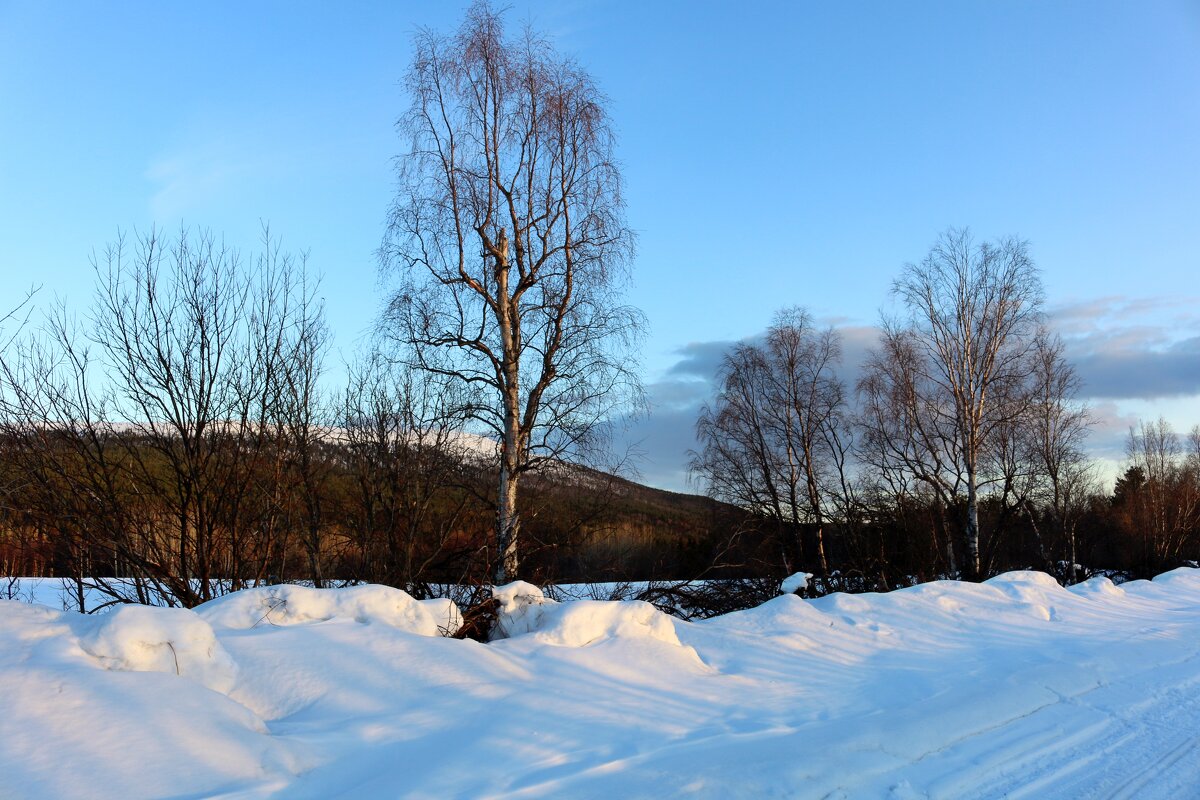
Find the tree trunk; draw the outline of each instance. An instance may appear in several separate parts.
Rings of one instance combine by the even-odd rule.
[[[1076,543],[1075,528],[1074,524],[1066,525],[1069,547],[1069,556],[1070,560],[1069,569],[1069,580],[1072,585],[1078,582],[1077,569],[1077,560]]]
[[[945,539],[946,558],[948,571],[952,576],[958,571],[953,532],[956,530],[957,520],[953,526],[948,515],[948,511],[943,503],[940,513],[940,527]],[[937,535],[938,521],[934,520],[933,524],[934,534],[934,549],[937,550]]]
[[[506,229],[501,229],[494,245],[487,236],[482,225],[477,228],[485,250],[495,261],[494,274],[496,282],[496,312],[502,348],[499,381],[503,414],[503,440],[501,445],[496,528],[497,560],[494,575],[494,584],[501,585],[517,579],[519,566],[518,559],[519,518],[517,512],[518,476],[522,460],[522,429],[520,413],[520,382],[521,322],[518,302],[510,296],[509,280],[510,274],[509,241]]]
[[[828,567],[824,545],[823,529],[824,523],[820,495],[817,484],[817,479],[812,465],[813,457],[811,444],[805,446],[806,489],[815,524],[815,536],[818,564],[821,576],[828,575]]]
[[[1045,547],[1045,541],[1041,530],[1041,526],[1038,522],[1036,512],[1029,500],[1025,500],[1023,504],[1036,544],[1039,559],[1044,568],[1051,572],[1053,565]]]
[[[979,538],[978,505],[978,494],[974,470],[969,470],[967,478],[968,490],[967,516],[965,529],[966,543],[968,554],[966,567],[969,579],[978,580],[981,576],[981,568]]]
[[[822,576],[828,575],[828,566],[823,538],[823,521],[818,517],[815,533],[818,567]]]
[[[320,539],[320,532],[318,526],[310,521],[307,532],[308,536],[307,546],[310,574],[314,588],[324,588],[325,584],[322,566]]]
[[[509,459],[506,455],[502,460],[499,479],[497,525],[497,541],[498,557],[494,574],[494,583],[499,586],[517,579],[519,566],[518,557],[518,543],[520,522],[516,507],[518,484],[517,476],[510,466]]]
[[[502,445],[497,503],[497,563],[495,569],[495,585],[502,585],[517,579],[519,567],[518,555],[520,522],[517,510],[519,471],[521,460],[521,430],[519,412],[519,373],[516,367],[516,358],[508,357],[504,366],[505,394],[503,400],[505,411],[504,437]],[[513,333],[510,328],[503,333],[507,353],[515,350]]]

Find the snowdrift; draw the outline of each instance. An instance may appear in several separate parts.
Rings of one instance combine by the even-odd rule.
[[[492,636],[493,640],[532,634],[541,643],[569,647],[583,647],[613,637],[634,639],[645,638],[676,646],[682,646],[674,628],[674,620],[649,603],[642,601],[615,601],[579,600],[560,603],[545,597],[540,588],[526,582],[518,581],[493,589],[493,596],[499,603],[497,622]]]
[[[1200,789],[1200,570],[1184,569],[1116,586],[1102,577],[1065,589],[1040,572],[1008,573],[981,584],[940,581],[886,594],[834,595],[810,601],[786,594],[753,609],[698,623],[675,620],[640,602],[552,601],[530,583],[497,587],[498,625],[489,644],[445,638],[458,610],[378,586],[334,591],[281,586],[241,593],[190,611],[128,607],[93,618],[15,602],[0,602],[0,798],[325,797],[655,798],[806,797],[954,798],[1197,797]]]
[[[318,589],[296,585],[279,585],[240,591],[223,596],[197,607],[196,612],[214,627],[228,629],[247,629],[262,626],[288,626],[341,619],[366,624],[382,624],[421,635],[432,636],[454,633],[461,624],[461,616],[456,605],[450,600],[417,601],[400,589],[378,585],[366,585],[334,589]]]
[[[75,620],[72,627],[81,632],[78,643],[84,651],[98,660],[107,669],[162,672],[192,679],[217,692],[227,693],[236,682],[237,666],[219,643],[211,626],[194,612],[182,609],[145,607],[129,605],[118,608],[107,614]]]

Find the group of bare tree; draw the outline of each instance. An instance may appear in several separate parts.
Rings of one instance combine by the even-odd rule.
[[[840,359],[839,339],[832,329],[817,330],[808,314],[798,308],[778,313],[763,342],[738,344],[725,358],[719,376],[719,390],[715,402],[703,409],[696,429],[703,448],[693,456],[691,467],[714,497],[750,510],[770,521],[781,563],[790,572],[807,562],[815,563],[821,572],[829,571],[824,544],[824,521],[853,496],[846,469],[850,443],[845,390],[835,373]],[[805,534],[812,538],[806,549]]]
[[[446,500],[471,462],[461,456],[462,406],[443,384],[418,380],[377,353],[354,369],[344,391],[330,392],[322,380],[330,340],[316,286],[302,259],[286,254],[266,232],[261,250],[251,258],[204,233],[183,230],[171,238],[154,231],[133,241],[119,240],[94,261],[97,288],[89,312],[79,320],[58,309],[43,326],[14,341],[3,359],[0,465],[4,472],[0,544],[14,571],[74,576],[81,591],[85,579],[112,599],[194,605],[219,593],[270,580],[304,577],[320,587],[330,578],[417,582],[447,555],[451,532],[464,533],[462,507]]]
[[[207,234],[182,231],[172,239],[154,232],[131,243],[120,239],[94,261],[98,284],[89,315],[80,321],[58,308],[38,334],[25,339],[5,361],[4,463],[26,479],[13,496],[63,546],[81,550],[74,562],[82,574],[106,568],[147,576],[135,589],[139,600],[166,595],[188,604],[208,599],[215,576],[255,574],[269,561],[270,531],[279,521],[253,490],[260,469],[275,472],[269,485],[282,492],[288,481],[282,458],[269,467],[261,462],[267,453],[286,452],[303,411],[292,397],[316,369],[321,342],[320,310],[302,276],[304,266],[281,252],[266,233],[262,252],[250,261]]]
[[[1088,520],[1088,552],[1112,566],[1143,572],[1197,558],[1197,463],[1161,421],[1130,433],[1130,467],[1113,498],[1102,496],[1096,468],[1084,454],[1090,415],[1079,399],[1080,381],[1043,316],[1040,278],[1023,241],[975,242],[966,230],[944,233],[921,263],[907,265],[892,289],[901,313],[884,322],[878,343],[868,355],[853,395],[840,382],[839,336],[833,328],[817,329],[805,312],[793,308],[778,315],[763,340],[738,344],[723,359],[715,402],[703,409],[696,428],[702,446],[692,459],[692,472],[710,494],[748,510],[748,525],[775,543],[759,555],[778,570],[854,571],[874,585],[938,574],[984,577],[1004,567],[1031,566],[1059,572],[1066,581],[1078,580],[1080,522]],[[1125,540],[1099,534],[1124,524]],[[836,531],[836,559],[828,554],[830,530]]]
[[[632,250],[604,98],[587,72],[533,33],[506,34],[501,13],[479,1],[454,36],[421,31],[406,82],[413,104],[397,125],[410,147],[398,160],[400,184],[381,255],[384,274],[396,284],[377,336],[380,346],[353,369],[348,388],[336,401],[321,387],[330,334],[305,267],[265,237],[263,252],[251,263],[205,234],[183,233],[168,242],[157,234],[111,247],[96,264],[99,288],[89,317],[81,325],[62,311],[5,362],[4,466],[27,479],[13,493],[12,515],[37,506],[55,511],[29,515],[30,524],[55,526],[54,539],[108,559],[112,575],[138,574],[137,599],[160,597],[191,605],[209,598],[219,577],[236,587],[282,569],[293,548],[304,554],[307,578],[322,586],[339,529],[372,578],[409,581],[451,548],[472,552],[498,583],[516,577],[521,566],[519,489],[528,474],[597,452],[614,419],[638,406],[639,391],[633,347],[643,326],[641,313],[621,302],[620,290]],[[479,504],[494,510],[494,535],[481,541],[463,531],[477,522]],[[353,486],[342,520],[329,499],[332,482]],[[81,556],[72,561],[82,575],[98,569]],[[482,474],[494,475],[494,491],[477,490]]]
[[[1129,432],[1126,449],[1129,466],[1116,483],[1109,526],[1116,535],[1109,538],[1132,546],[1129,558],[1133,567],[1143,573],[1188,560],[1195,561],[1200,544],[1200,427],[1194,428],[1188,437],[1182,437],[1162,418],[1152,422],[1141,422]]]
[[[977,576],[988,573],[993,548],[981,535],[979,515],[981,492],[996,490],[1003,510],[1018,513],[1039,483],[1062,472],[1061,459],[1074,457],[1086,424],[1081,414],[1065,426],[1063,413],[1072,413],[1076,383],[1071,366],[1061,356],[1061,347],[1043,325],[1041,283],[1025,243],[1017,240],[976,243],[965,230],[945,233],[920,264],[908,264],[893,290],[905,309],[902,318],[884,323],[880,345],[869,357],[861,383],[863,458],[893,493],[929,491],[942,507],[959,515],[945,529],[961,533],[966,575]],[[953,536],[945,538],[950,572],[958,571]]]

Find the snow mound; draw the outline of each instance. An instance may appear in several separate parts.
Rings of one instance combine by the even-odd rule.
[[[0,600],[0,796],[18,798],[168,798],[471,797],[519,795],[526,798],[995,797],[1073,798],[1126,795],[1148,800],[1200,797],[1200,692],[1200,569],[1115,586],[1101,578],[1064,591],[1042,576],[1017,572],[985,584],[945,581],[890,592],[808,600],[785,594],[752,609],[694,623],[664,619],[640,602],[551,602],[529,583],[495,590],[502,617],[518,636],[488,645],[337,619],[328,623],[211,630],[240,669],[229,696],[180,678],[204,655],[201,616],[181,611],[130,608],[94,617]],[[276,601],[311,602],[343,592],[276,592]],[[448,605],[413,601],[425,613],[453,611]],[[1030,612],[1053,610],[1053,625]],[[120,671],[143,665],[166,672]]]
[[[120,607],[105,615],[87,620],[92,626],[79,637],[80,647],[88,654],[99,659],[104,668],[140,672],[166,672],[192,679],[217,692],[228,693],[236,682],[237,665],[217,640],[212,627],[194,612],[184,609],[129,605]]]
[[[830,616],[818,610],[812,601],[805,600],[794,594],[782,594],[755,607],[740,610],[703,620],[700,624],[706,628],[730,630],[757,636],[784,636],[806,642],[811,641],[802,635],[826,629],[830,623]]]
[[[434,598],[418,601],[433,617],[442,635],[453,636],[462,626],[463,619],[460,610],[455,602],[448,598]]]
[[[1041,572],[1025,570],[1005,573],[986,580],[983,585],[998,590],[1004,595],[1018,602],[1011,604],[1011,610],[1025,613],[1043,621],[1054,621],[1057,615],[1057,603],[1070,597],[1066,590],[1051,576]]]
[[[545,597],[540,588],[533,584],[523,581],[515,581],[492,589],[492,596],[499,604],[498,612],[502,615],[511,615],[516,614],[528,606],[533,606],[555,602]]]
[[[1041,587],[1052,592],[1061,591],[1062,587],[1055,578],[1044,572],[1029,570],[1014,570],[988,579],[985,583],[992,585],[1017,585],[1022,584]]]
[[[675,646],[682,646],[671,618],[649,603],[642,601],[615,601],[579,600],[562,603],[546,598],[538,587],[521,581],[493,589],[493,597],[499,602],[498,617],[492,638],[497,639],[532,634],[542,643],[568,647],[582,647],[610,638],[638,638],[658,640]]]
[[[1159,585],[1168,585],[1174,589],[1200,589],[1200,570],[1189,567],[1180,567],[1153,577],[1152,582]]]
[[[1117,598],[1124,597],[1126,592],[1105,576],[1096,576],[1070,587],[1068,591],[1079,596],[1093,598],[1110,597]]]
[[[784,579],[781,584],[781,594],[792,594],[807,589],[809,582],[813,577],[813,573],[803,572],[797,572]]]
[[[293,626],[342,619],[385,625],[420,635],[438,636],[462,623],[461,617],[451,601],[418,601],[402,590],[380,585],[367,585],[343,588],[319,589],[295,585],[279,585],[238,591],[198,606],[196,612],[216,629],[245,629],[267,626]]]

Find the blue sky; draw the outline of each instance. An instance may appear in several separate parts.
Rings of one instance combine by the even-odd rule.
[[[847,356],[862,352],[901,264],[921,257],[942,229],[967,225],[983,238],[1014,234],[1028,239],[1043,273],[1051,312],[1067,334],[1098,413],[1097,451],[1112,456],[1132,419],[1163,413],[1181,429],[1200,421],[1200,10],[1198,2],[810,3],[514,2],[510,23],[530,22],[589,69],[609,95],[628,192],[628,218],[641,237],[630,298],[652,323],[644,359],[654,413],[637,428],[648,482],[679,489],[696,408],[711,390],[707,379],[725,343],[761,332],[776,308],[797,303],[847,327]],[[391,126],[406,103],[401,84],[416,27],[454,28],[467,3],[51,3],[0,1],[0,274],[13,300],[30,284],[81,308],[91,290],[88,254],[125,229],[185,224],[209,226],[233,243],[253,246],[262,220],[324,275],[328,313],[342,354],[349,355],[382,299],[374,258],[394,184],[390,161],[402,148]]]

